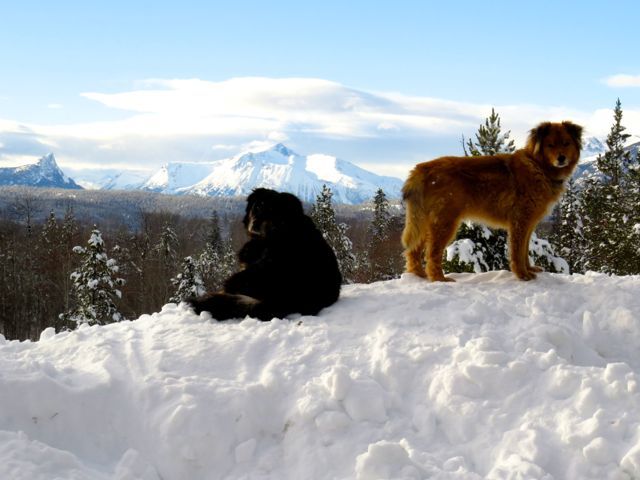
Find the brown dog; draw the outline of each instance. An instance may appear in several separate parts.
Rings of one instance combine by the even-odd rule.
[[[405,254],[407,271],[434,281],[454,281],[443,276],[442,263],[444,249],[453,238],[461,221],[467,219],[508,230],[511,269],[520,280],[532,280],[541,269],[529,264],[528,251],[529,239],[536,226],[562,194],[565,180],[569,178],[578,162],[582,143],[582,127],[567,121],[560,123],[545,122],[531,130],[525,148],[510,154],[474,157],[444,157],[416,165],[403,186],[403,195],[406,205],[406,223],[402,238]],[[426,272],[421,264],[426,259]]]

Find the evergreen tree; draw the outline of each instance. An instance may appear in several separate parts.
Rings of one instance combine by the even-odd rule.
[[[53,210],[52,209],[42,229],[41,238],[42,249],[47,256],[53,256],[57,250],[57,246],[61,240],[61,226],[59,225]]]
[[[183,259],[181,271],[177,276],[171,279],[172,284],[177,288],[174,294],[168,301],[174,303],[179,303],[191,297],[196,297],[204,294],[206,290],[205,290],[203,282],[197,267],[196,263],[191,256],[188,256]]]
[[[552,232],[550,236],[550,240],[555,249],[567,262],[571,273],[580,273],[584,272],[584,264],[585,260],[584,249],[584,244],[583,225],[581,215],[580,194],[574,182],[571,178],[567,183],[566,191],[560,201],[554,209],[552,217]]]
[[[178,255],[177,251],[178,247],[178,237],[173,227],[169,222],[165,222],[160,233],[160,238],[154,249],[155,253],[155,259],[157,263],[158,275],[160,282],[153,282],[155,296],[163,303],[167,302],[172,294],[173,288],[169,279],[179,267]]]
[[[215,250],[221,251],[222,245],[222,237],[221,233],[220,222],[218,213],[214,210],[212,213],[211,218],[209,225],[210,226],[209,230],[207,234],[206,243],[212,246]]]
[[[609,134],[606,139],[607,151],[602,155],[598,155],[597,162],[597,167],[599,171],[607,177],[605,184],[615,186],[620,185],[623,174],[628,168],[631,163],[631,159],[630,152],[624,150],[624,146],[630,135],[625,133],[626,127],[622,126],[622,119],[623,113],[619,97],[614,108],[614,121]]]
[[[118,267],[115,260],[108,258],[100,231],[94,227],[86,247],[76,246],[73,251],[82,257],[81,268],[71,274],[73,295],[75,302],[74,307],[60,316],[63,320],[77,323],[100,324],[106,324],[119,321],[123,319],[116,305],[116,301],[122,296],[118,287],[124,285],[124,280],[117,277]]]
[[[323,185],[323,190],[317,197],[310,215],[317,227],[321,232],[325,239],[335,252],[342,276],[345,283],[349,283],[352,279],[355,272],[356,258],[353,252],[353,246],[351,241],[346,234],[347,229],[347,225],[343,223],[337,223],[335,211],[332,205],[332,191],[325,185]]]
[[[197,259],[197,267],[203,280],[204,284],[210,290],[216,291],[221,289],[225,280],[233,274],[236,268],[236,257],[231,244],[230,240],[222,242],[219,249],[208,243]]]
[[[446,258],[443,264],[443,269],[447,272],[484,272],[494,270],[502,270],[510,268],[507,253],[507,233],[503,230],[498,230],[469,222],[463,222],[456,235],[456,240],[446,249]]]
[[[495,111],[493,107],[491,115],[485,119],[484,125],[480,125],[478,131],[475,135],[477,140],[474,142],[469,138],[465,146],[463,138],[463,148],[466,156],[494,155],[498,153],[510,153],[516,150],[514,140],[510,140],[510,131],[501,134],[501,128],[499,115]]]
[[[196,264],[204,284],[209,290],[216,291],[221,289],[225,280],[234,273],[236,266],[236,257],[232,247],[231,239],[223,240],[219,220],[218,213],[214,211],[211,218],[210,227],[208,232],[204,249],[198,258]]]
[[[367,249],[369,276],[369,281],[374,281],[388,279],[394,277],[394,270],[393,259],[389,254],[388,244],[390,239],[390,223],[389,202],[383,190],[379,187],[373,200],[373,205],[374,209],[372,221],[368,229],[368,244]]]
[[[156,246],[156,250],[165,266],[170,267],[174,264],[177,253],[176,252],[178,244],[178,237],[174,229],[169,223],[165,223],[161,233],[159,242]]]
[[[556,255],[554,249],[548,240],[538,237],[535,232],[533,232],[529,244],[529,259],[531,264],[539,266],[545,271],[555,273],[570,273],[570,269],[569,265],[565,259]]]
[[[585,269],[620,275],[637,273],[638,252],[634,234],[634,218],[637,214],[637,207],[632,199],[633,193],[632,180],[635,170],[630,154],[623,146],[629,135],[624,133],[626,128],[622,125],[623,112],[619,98],[614,109],[614,122],[606,141],[607,151],[597,159],[597,168],[599,173],[588,178],[581,194],[581,216],[583,220],[583,227],[585,262]]]

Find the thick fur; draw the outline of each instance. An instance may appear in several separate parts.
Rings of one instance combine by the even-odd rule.
[[[188,301],[196,312],[208,311],[215,319],[220,320],[250,316],[267,322],[275,317],[282,318],[293,313],[315,315],[323,308],[332,304],[338,299],[342,280],[335,254],[311,219],[305,215],[300,200],[292,194],[257,188],[249,195],[243,222],[250,238],[238,253],[242,270],[227,279],[222,292],[213,293]]]
[[[548,212],[564,191],[564,183],[571,175],[578,162],[582,143],[582,127],[567,121],[560,123],[545,122],[531,130],[525,148],[510,154],[474,157],[444,157],[416,165],[403,186],[403,196],[406,206],[406,223],[402,238],[405,254],[407,271],[434,281],[453,281],[443,276],[442,261],[444,249],[454,237],[461,221],[466,219],[480,222],[493,227],[507,229],[509,236],[510,267],[520,280],[532,280],[541,269],[529,264],[528,249],[530,237],[537,224]],[[427,265],[423,269],[423,259]]]

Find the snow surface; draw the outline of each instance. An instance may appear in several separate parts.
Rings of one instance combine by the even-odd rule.
[[[160,313],[103,327],[95,326],[58,334],[45,329],[39,342],[9,342],[0,337],[0,478],[16,480],[88,479],[143,480],[256,479],[625,479],[640,478],[640,308],[640,277],[541,274],[534,282],[519,282],[508,272],[454,275],[458,283],[430,283],[408,274],[398,280],[345,287],[340,301],[316,317],[300,317],[263,323],[251,319],[217,324],[206,314],[197,317],[182,305],[166,305]]]

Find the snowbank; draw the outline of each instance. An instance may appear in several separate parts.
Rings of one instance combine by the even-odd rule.
[[[342,299],[319,316],[263,323],[248,319],[238,323],[214,324],[205,313],[199,317],[179,306],[167,305],[162,312],[133,321],[54,335],[47,329],[39,342],[8,342],[0,337],[0,479],[66,479],[168,480],[229,479],[505,479],[640,479],[640,277],[574,276],[543,274],[534,282],[518,282],[508,271],[482,274],[460,274],[456,284],[431,284],[408,274],[400,280],[345,287]]]

